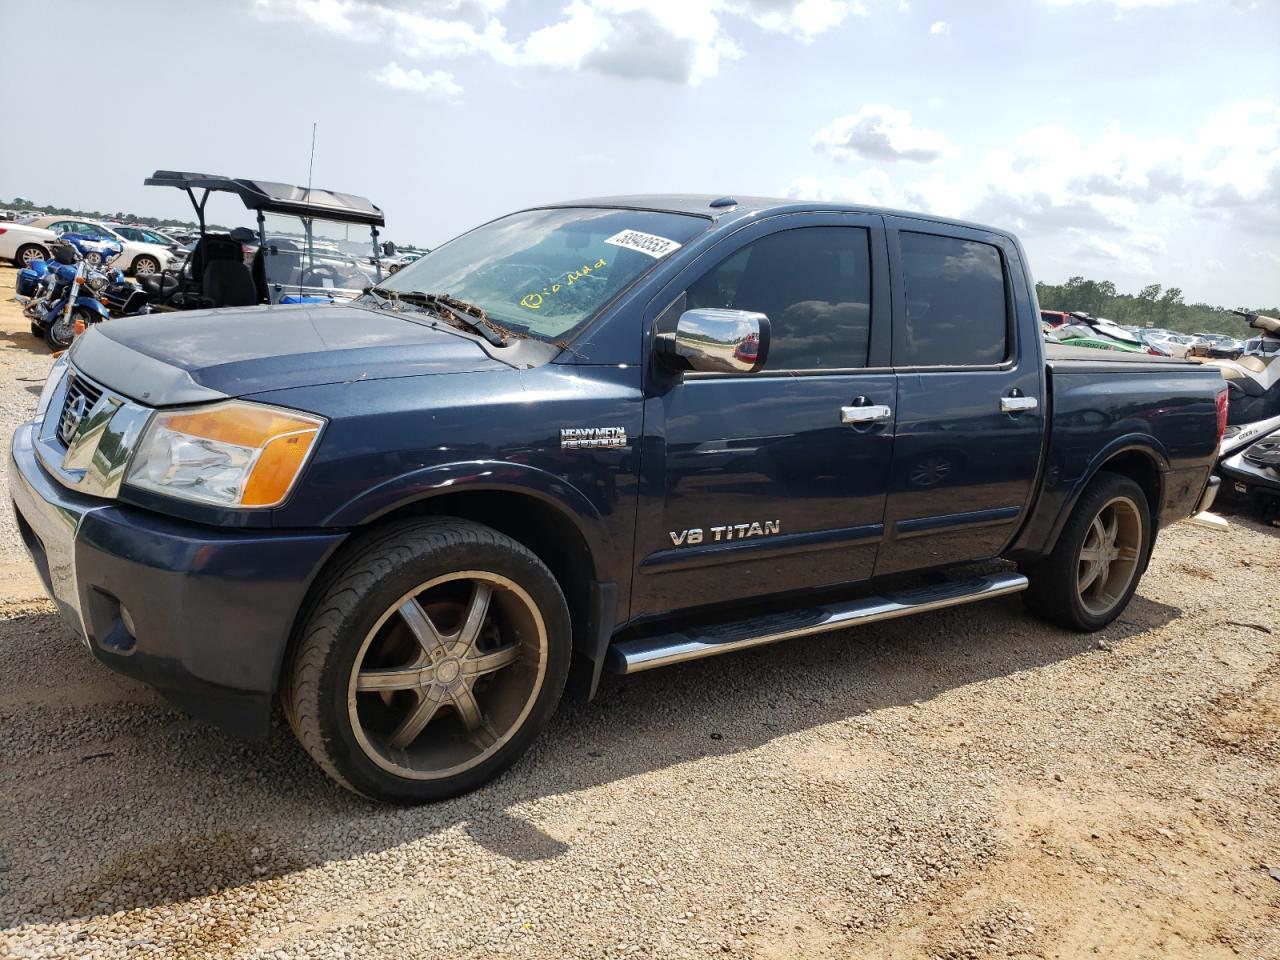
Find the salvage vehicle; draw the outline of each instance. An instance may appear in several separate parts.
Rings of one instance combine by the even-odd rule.
[[[1173,360],[1043,344],[1033,281],[1019,241],[1002,229],[847,205],[723,197],[647,196],[590,200],[527,209],[484,224],[423,256],[349,304],[263,307],[120,319],[88,330],[49,375],[34,419],[15,432],[9,480],[22,537],[64,621],[105,665],[148,683],[188,712],[242,734],[265,734],[276,695],[303,747],[333,779],[362,795],[400,803],[436,800],[478,787],[514,763],[548,722],[564,690],[593,697],[604,669],[622,674],[1020,592],[1032,612],[1073,631],[1102,629],[1130,603],[1160,529],[1207,507],[1218,487],[1211,471],[1225,421],[1226,389],[1217,370]]]
[[[158,170],[143,184],[180,189],[186,193],[200,225],[199,238],[180,268],[149,280],[145,288],[155,308],[181,310],[274,303],[327,303],[353,299],[382,277],[378,228],[384,225],[382,210],[365,198],[316,188],[185,171]],[[230,194],[256,215],[256,232],[240,226],[225,233],[207,230],[205,209],[211,195]],[[368,241],[349,240],[351,227],[369,230]],[[363,264],[350,253],[372,251]]]
[[[26,268],[38,260],[48,260],[58,235],[54,231],[23,224],[7,222],[0,226],[0,259],[10,260],[16,268]]]

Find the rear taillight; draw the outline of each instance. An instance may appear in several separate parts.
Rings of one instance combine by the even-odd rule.
[[[0,235],[2,235],[7,232],[7,228],[0,227]]]
[[[1147,351],[1150,355],[1157,356],[1163,356],[1160,352],[1155,349],[1151,347],[1148,347]]]
[[[1225,387],[1216,394],[1217,420],[1217,438],[1216,443],[1220,443],[1224,435],[1228,418],[1228,391]]]

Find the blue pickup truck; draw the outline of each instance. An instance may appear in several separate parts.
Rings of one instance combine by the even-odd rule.
[[[404,803],[438,799],[477,787],[514,762],[548,721],[565,691],[592,697],[604,669],[624,674],[747,647],[1019,592],[1032,612],[1071,630],[1099,630],[1130,602],[1160,528],[1208,506],[1218,485],[1211,471],[1226,415],[1225,384],[1214,367],[1044,344],[1026,253],[1008,231],[898,212],[751,198],[643,195],[543,206],[491,221],[447,243],[346,305],[259,307],[118,320],[92,328],[52,370],[34,418],[15,432],[9,483],[22,535],[62,617],[102,663],[146,682],[192,714],[249,736],[267,732],[275,696],[306,751],[338,782],[366,796]]]

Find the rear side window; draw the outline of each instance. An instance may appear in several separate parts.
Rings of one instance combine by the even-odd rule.
[[[766,313],[770,321],[770,344],[765,370],[799,370],[865,368],[868,354],[871,293],[869,231],[859,227],[803,227],[766,235],[731,255],[693,284],[687,291],[686,308],[722,307]]]
[[[998,364],[1008,356],[1008,319],[1004,273],[999,249],[987,243],[902,231],[900,239],[906,298],[905,325],[895,344],[894,366],[945,366]]]

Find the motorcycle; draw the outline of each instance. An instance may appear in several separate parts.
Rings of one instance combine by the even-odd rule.
[[[1280,319],[1242,311],[1232,311],[1245,319],[1249,326],[1260,332],[1260,336],[1249,340],[1242,355],[1234,360],[1206,360],[1205,364],[1218,366],[1228,385],[1228,425],[1234,425],[1251,423],[1280,415]]]
[[[28,268],[36,275],[35,288],[29,297],[18,295],[25,315],[29,319],[33,336],[42,337],[55,352],[67,349],[77,334],[89,325],[110,318],[105,298],[98,299],[108,284],[108,276],[100,270],[92,269],[76,244],[61,241],[53,245],[54,262],[52,266],[44,261],[38,261]],[[25,278],[19,277],[20,292]]]

